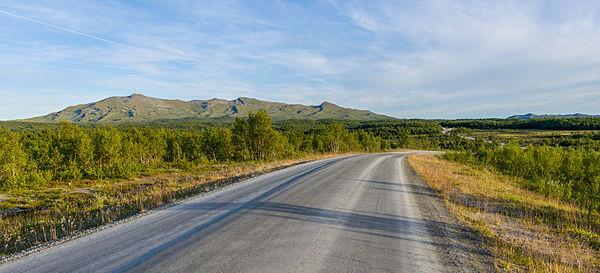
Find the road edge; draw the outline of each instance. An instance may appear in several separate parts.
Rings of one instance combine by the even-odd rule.
[[[401,162],[407,182],[419,186],[418,190],[422,193],[422,198],[415,198],[418,205],[421,209],[420,213],[428,220],[430,232],[444,235],[438,236],[432,236],[440,254],[440,260],[448,272],[498,272],[493,262],[493,256],[488,246],[484,243],[484,239],[477,231],[462,223],[451,213],[444,200],[438,192],[428,185],[424,179],[414,170],[405,155],[402,159]]]

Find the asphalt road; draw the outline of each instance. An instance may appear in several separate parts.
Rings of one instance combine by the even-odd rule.
[[[284,272],[471,272],[493,271],[487,252],[482,250],[473,232],[458,225],[448,213],[435,194],[418,179],[406,165],[405,153],[391,153],[349,156],[305,163],[254,178],[217,192],[199,197],[188,201],[115,226],[0,266],[0,272]]]

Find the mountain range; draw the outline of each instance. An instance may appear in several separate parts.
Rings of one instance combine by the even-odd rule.
[[[600,117],[600,115],[592,115],[579,113],[571,114],[543,114],[539,115],[537,114],[529,113],[527,114],[521,115],[517,115],[509,116],[508,119],[526,119],[524,120],[530,119],[551,118],[576,118],[595,117]]]
[[[78,123],[136,123],[145,122],[208,119],[225,120],[237,117],[246,117],[248,113],[257,111],[261,109],[266,109],[274,120],[297,119],[336,119],[371,120],[394,119],[387,116],[376,114],[370,111],[346,108],[327,102],[312,106],[263,101],[253,98],[241,97],[234,100],[217,99],[184,101],[163,99],[150,97],[139,94],[133,94],[129,96],[120,96],[110,97],[100,101],[86,104],[71,106],[59,111],[43,116],[26,119],[22,121],[43,122],[51,122],[68,121]]]

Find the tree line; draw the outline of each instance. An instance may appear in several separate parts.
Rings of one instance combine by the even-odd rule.
[[[0,186],[22,188],[43,186],[52,180],[102,179],[121,178],[128,179],[149,171],[172,168],[188,169],[211,163],[238,161],[265,161],[295,157],[312,153],[339,153],[355,151],[377,152],[390,149],[392,142],[365,130],[349,130],[338,122],[324,125],[306,132],[296,131],[279,131],[272,128],[271,119],[266,111],[262,110],[251,114],[247,119],[237,118],[229,128],[219,126],[192,130],[170,130],[162,128],[150,128],[101,126],[85,128],[69,123],[61,123],[59,129],[50,129],[16,132],[5,129],[0,130]]]
[[[405,130],[408,134],[413,135],[439,133],[441,127],[481,129],[527,129],[550,130],[600,130],[600,117],[575,117],[571,118],[550,118],[520,119],[476,119],[454,120],[430,120],[408,119],[398,119],[367,121],[326,119],[320,120],[281,120],[273,122],[273,128],[282,131],[308,131],[326,125],[338,123],[349,129],[363,129],[368,131],[374,129],[382,131],[389,130],[395,132],[399,129]],[[137,128],[172,129],[193,131],[211,128],[230,128],[236,119],[228,118],[218,119],[196,118],[156,121],[148,123],[141,123],[119,124],[113,126],[118,129]],[[0,121],[0,127],[19,132],[43,130],[48,129],[54,130],[59,128],[60,124],[14,121]],[[98,128],[103,124],[79,124],[84,128]]]
[[[441,126],[454,128],[458,127],[462,127],[474,129],[528,129],[551,130],[600,130],[600,117],[575,117],[571,118],[548,118],[522,119],[485,119],[463,120],[443,120],[438,122]]]

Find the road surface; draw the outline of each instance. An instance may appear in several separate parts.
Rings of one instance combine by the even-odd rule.
[[[472,232],[457,225],[432,191],[416,178],[407,165],[404,153],[390,153],[347,156],[305,163],[253,178],[220,191],[195,198],[179,204],[8,263],[0,265],[0,272],[470,272],[492,271],[488,256],[479,245]]]

